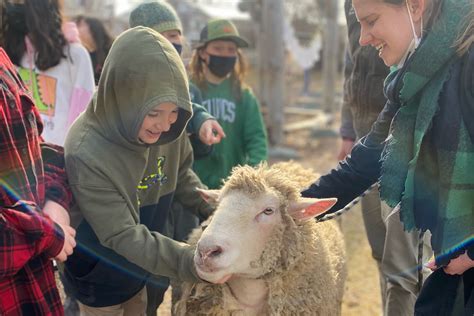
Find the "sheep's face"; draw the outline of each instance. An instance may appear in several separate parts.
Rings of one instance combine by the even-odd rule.
[[[225,282],[230,276],[238,274],[245,275],[252,278],[256,278],[262,274],[261,269],[255,263],[261,256],[267,242],[272,236],[276,227],[280,227],[281,221],[278,196],[272,193],[262,194],[257,197],[250,197],[242,192],[236,191],[222,197],[210,223],[203,233],[198,243],[195,258],[196,267],[200,277],[215,283]]]
[[[258,278],[269,271],[269,261],[278,260],[287,218],[293,222],[308,220],[330,208],[335,204],[336,199],[309,199],[301,198],[297,201],[291,202],[287,205],[282,205],[282,196],[272,189],[256,194],[251,194],[236,190],[226,191],[222,197],[219,191],[201,191],[207,200],[213,199],[218,203],[217,208],[210,222],[198,242],[194,260],[199,276],[205,280],[215,283],[223,283],[233,276],[252,278]]]

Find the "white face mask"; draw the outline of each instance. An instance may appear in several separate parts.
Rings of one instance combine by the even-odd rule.
[[[398,64],[398,68],[402,68],[404,64],[410,55],[416,50],[420,43],[423,30],[423,20],[421,17],[420,36],[419,38],[415,32],[415,28],[413,20],[410,9],[408,4],[408,0],[406,0],[406,5],[408,12],[408,13],[410,20],[411,27],[413,34],[413,38],[408,47],[406,51]]]

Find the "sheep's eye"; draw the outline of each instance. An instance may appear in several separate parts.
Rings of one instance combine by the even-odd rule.
[[[271,208],[266,208],[263,212],[263,214],[268,215],[272,215],[275,211]]]

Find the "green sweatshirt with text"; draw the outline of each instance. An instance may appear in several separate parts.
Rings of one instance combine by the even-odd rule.
[[[223,128],[226,136],[219,144],[215,144],[213,150],[210,155],[201,159],[195,161],[193,167],[203,183],[212,189],[219,188],[222,184],[222,180],[228,176],[234,166],[248,164],[253,166],[267,159],[267,138],[262,116],[257,99],[248,86],[241,89],[240,101],[233,95],[231,81],[229,78],[218,84],[207,83],[206,89],[201,89],[203,99],[202,105],[207,108],[208,112],[216,118]]]

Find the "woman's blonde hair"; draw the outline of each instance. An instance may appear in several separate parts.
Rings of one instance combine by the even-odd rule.
[[[423,14],[423,30],[429,30],[432,26],[438,19],[442,9],[443,0],[426,0],[426,6],[425,10]],[[400,6],[405,5],[408,0],[380,0],[383,2],[391,4]]]
[[[237,61],[235,65],[233,70],[230,75],[230,79],[232,84],[232,92],[237,101],[241,101],[240,100],[242,89],[245,85],[244,80],[247,73],[247,62],[243,54],[239,48],[237,51]],[[200,90],[205,92],[207,88],[207,81],[204,74],[204,61],[200,56],[200,52],[206,48],[207,44],[203,46],[196,48],[193,53],[190,63],[190,77],[194,84],[195,83]]]
[[[473,6],[472,2],[467,6],[471,6],[465,11],[467,14],[461,23],[465,24],[464,30],[459,36],[455,43],[455,47],[457,48],[457,52],[461,55],[465,53],[469,48],[472,44],[474,40],[474,13]],[[424,22],[423,27],[424,30],[429,30],[434,25],[439,18],[442,11],[444,0],[426,0],[426,8],[423,17]],[[397,5],[404,5],[407,0],[381,0],[384,2]]]
[[[474,9],[472,4],[471,2],[471,7],[469,12],[465,18],[464,20],[466,25],[466,27],[462,33],[461,33],[456,42],[457,51],[459,55],[464,55],[472,45],[474,41]]]

